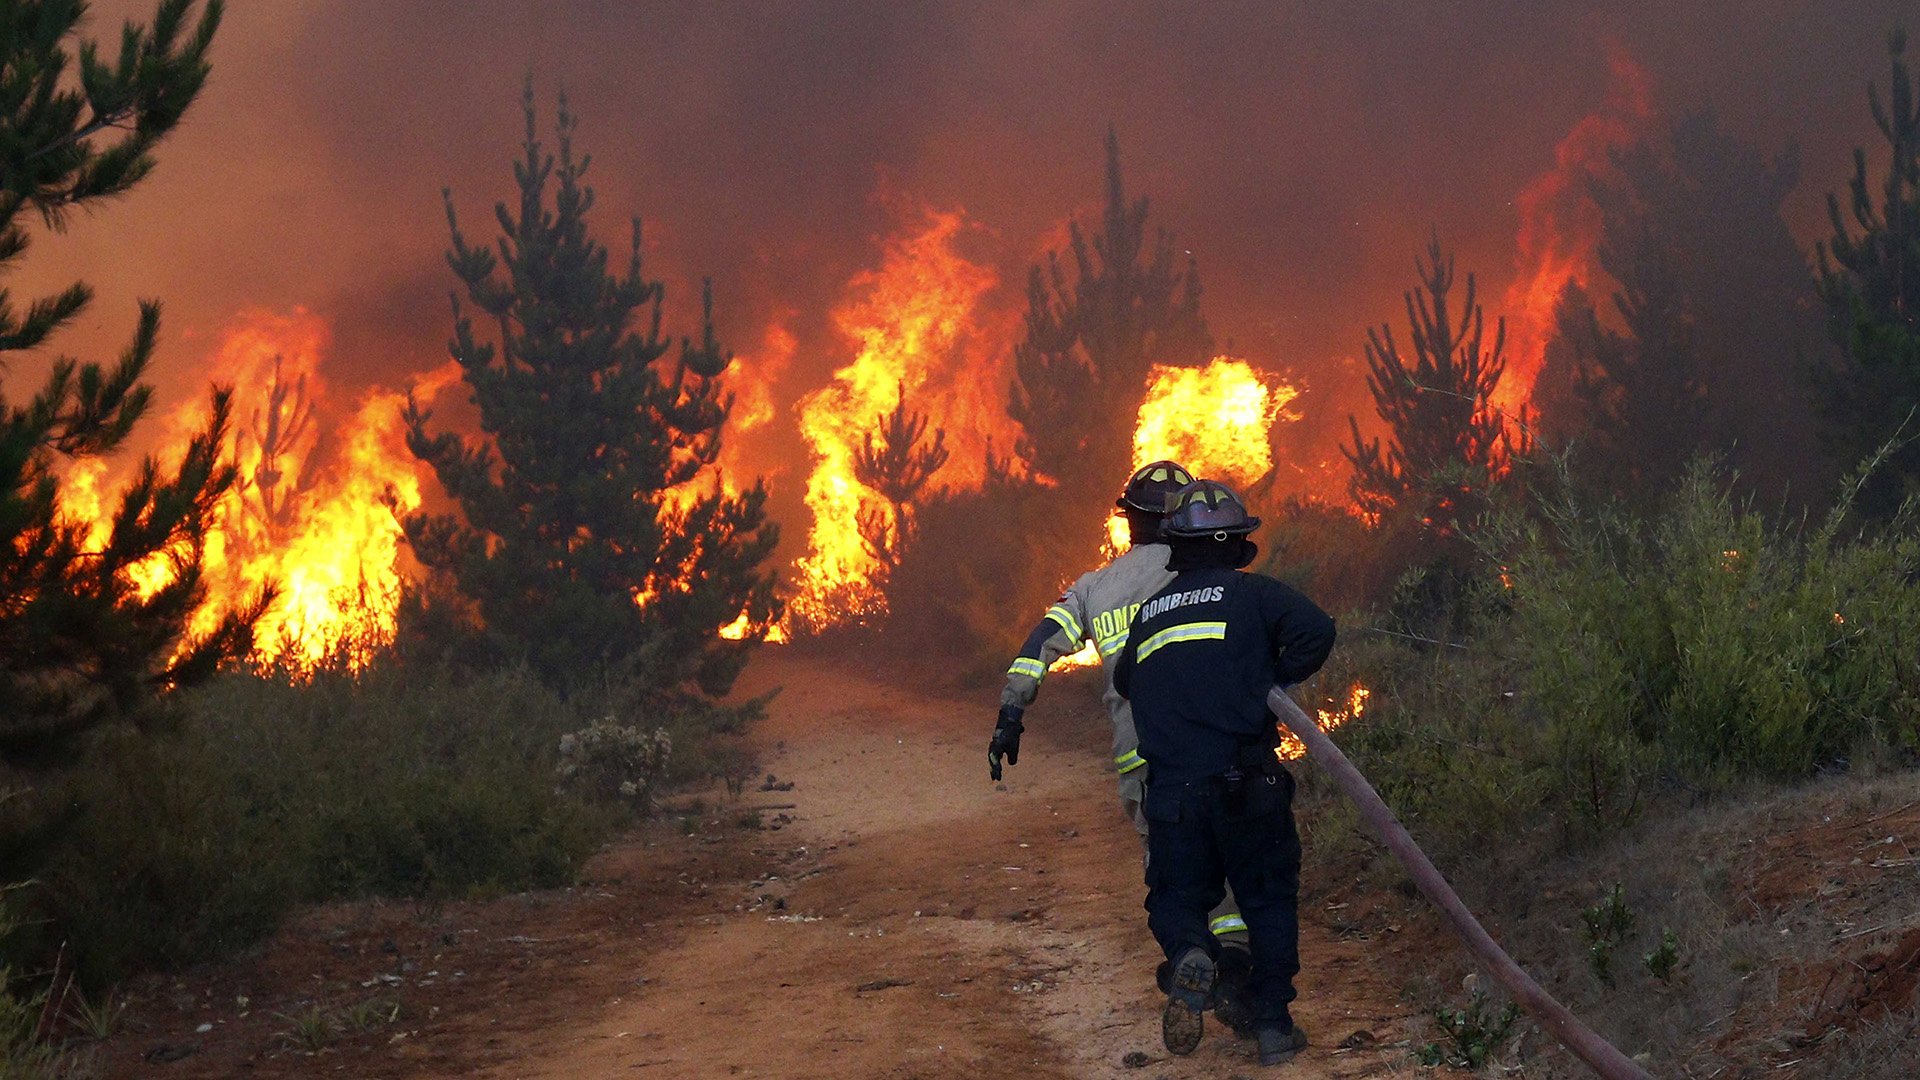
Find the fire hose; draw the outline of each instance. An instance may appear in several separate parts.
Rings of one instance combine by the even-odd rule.
[[[1536,1022],[1605,1080],[1653,1080],[1649,1073],[1575,1017],[1511,959],[1485,930],[1365,778],[1320,727],[1278,686],[1268,692],[1268,705],[1355,806],[1405,868],[1411,878],[1483,967]]]

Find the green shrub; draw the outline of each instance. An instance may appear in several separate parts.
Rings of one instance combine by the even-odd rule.
[[[1614,953],[1631,931],[1636,920],[1624,897],[1624,884],[1616,882],[1611,891],[1594,904],[1581,911],[1590,969],[1597,980],[1612,985],[1611,961]]]
[[[671,735],[661,727],[650,732],[640,727],[619,724],[612,715],[596,720],[586,728],[560,737],[558,775],[607,801],[626,800],[644,809],[649,795],[664,772],[672,751]]]
[[[51,1049],[34,1038],[37,1021],[45,1001],[44,995],[31,992],[16,978],[8,965],[0,961],[0,1080],[41,1076],[53,1058]],[[21,927],[12,904],[15,887],[0,887],[0,945],[6,945]]]
[[[576,711],[526,674],[510,671],[468,677],[377,666],[357,676],[323,668],[301,684],[257,673],[223,678],[185,698],[179,730],[160,736],[121,735],[101,741],[84,770],[44,781],[10,824],[23,861],[42,882],[33,894],[50,934],[71,942],[85,980],[95,985],[141,967],[188,963],[242,947],[270,931],[290,908],[303,902],[374,894],[438,899],[565,884],[627,810],[556,786],[559,739],[581,723]]]
[[[1565,844],[1607,835],[1633,820],[1656,789],[1711,794],[1747,778],[1796,780],[1856,757],[1912,756],[1920,746],[1920,671],[1910,661],[1920,643],[1920,545],[1907,518],[1877,531],[1848,533],[1840,510],[1818,526],[1773,523],[1729,493],[1730,482],[1701,461],[1652,514],[1636,514],[1619,503],[1587,501],[1544,472],[1531,506],[1486,523],[1476,539],[1482,562],[1449,578],[1439,607],[1414,600],[1435,595],[1432,565],[1402,579],[1396,609],[1422,612],[1422,626],[1397,615],[1345,617],[1339,649],[1308,694],[1337,702],[1356,684],[1372,691],[1364,716],[1340,734],[1341,744],[1421,840],[1440,858],[1483,850],[1486,839],[1551,824]],[[1317,826],[1338,851],[1347,815],[1311,771],[1303,778],[1310,810],[1323,805],[1331,815]]]
[[[1415,1058],[1421,1064],[1431,1067],[1444,1064],[1465,1069],[1478,1069],[1485,1065],[1510,1031],[1520,1014],[1518,1006],[1510,1001],[1494,1012],[1486,995],[1475,989],[1465,1007],[1456,1010],[1444,1006],[1436,1007],[1433,1013],[1434,1024],[1445,1041],[1426,1044],[1415,1051]]]
[[[1568,783],[1587,779],[1586,808],[1596,819],[1632,800],[1630,794],[1656,768],[1687,785],[1714,790],[1742,776],[1802,778],[1868,740],[1920,746],[1908,657],[1920,636],[1920,543],[1899,529],[1843,538],[1839,512],[1817,530],[1773,526],[1749,505],[1735,500],[1710,462],[1692,466],[1664,509],[1648,521],[1613,505],[1584,505],[1564,491],[1540,500],[1534,522],[1506,533],[1515,648],[1529,676],[1528,698],[1546,725],[1547,741]]]
[[[1671,929],[1663,929],[1660,944],[1653,950],[1643,955],[1643,964],[1649,974],[1663,983],[1670,983],[1679,963],[1678,937]]]
[[[1364,615],[1342,619],[1341,639],[1328,664],[1303,694],[1308,707],[1337,718],[1346,712],[1356,685],[1368,689],[1361,715],[1336,729],[1340,746],[1432,855],[1442,861],[1480,849],[1486,836],[1503,834],[1531,817],[1543,800],[1538,768],[1526,760],[1528,723],[1504,689],[1519,678],[1505,659],[1479,642],[1462,647],[1424,645],[1372,629]],[[1325,775],[1314,769],[1296,768],[1311,814],[1327,813],[1342,823],[1357,820]],[[1311,858],[1333,857],[1360,842],[1358,834],[1316,819]]]

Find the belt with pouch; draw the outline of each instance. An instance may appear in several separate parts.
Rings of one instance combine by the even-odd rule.
[[[1229,769],[1217,778],[1222,787],[1224,804],[1229,816],[1241,816],[1245,813],[1248,788],[1254,784],[1277,785],[1285,771],[1275,752],[1278,742],[1278,732],[1275,728],[1263,738],[1241,742],[1236,748]]]

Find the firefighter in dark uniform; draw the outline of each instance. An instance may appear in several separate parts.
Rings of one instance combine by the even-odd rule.
[[[1195,481],[1179,463],[1160,459],[1137,469],[1115,504],[1126,515],[1131,541],[1129,551],[1078,578],[1040,620],[1009,667],[997,722],[989,747],[989,776],[999,781],[1003,762],[1017,764],[1024,711],[1034,703],[1051,664],[1091,641],[1100,658],[1107,684],[1104,698],[1113,730],[1112,754],[1122,808],[1136,826],[1144,852],[1149,828],[1140,807],[1149,771],[1139,752],[1129,703],[1112,689],[1111,675],[1135,613],[1143,602],[1175,579],[1166,564],[1170,553],[1160,531],[1173,497]],[[1251,968],[1245,926],[1230,891],[1210,913],[1209,929],[1225,949],[1220,955],[1217,1018],[1239,1029],[1247,1016],[1241,992]],[[1172,965],[1161,965],[1160,990],[1167,990]]]
[[[1243,572],[1258,550],[1246,537],[1260,524],[1226,485],[1202,480],[1178,492],[1163,531],[1171,546],[1168,568],[1178,576],[1141,606],[1113,674],[1115,690],[1130,700],[1149,779],[1143,809],[1149,825],[1148,924],[1173,968],[1162,1033],[1169,1052],[1188,1054],[1201,1042],[1204,1009],[1217,977],[1217,949],[1206,917],[1230,881],[1251,936],[1252,959],[1247,1002],[1262,1064],[1281,1064],[1307,1043],[1288,1011],[1299,966],[1297,901],[1301,849],[1292,814],[1293,780],[1277,758],[1278,729],[1265,701],[1269,688],[1299,683],[1320,669],[1335,642],[1334,621],[1308,599],[1276,579]]]

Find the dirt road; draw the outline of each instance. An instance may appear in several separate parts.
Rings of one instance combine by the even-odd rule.
[[[595,887],[434,912],[348,906],[319,913],[284,933],[248,966],[200,971],[165,988],[181,1021],[154,1004],[143,1032],[114,1040],[102,1052],[150,1076],[295,1075],[554,1077],[1213,1077],[1261,1073],[1248,1045],[1214,1025],[1199,1052],[1180,1060],[1162,1050],[1151,975],[1159,956],[1144,924],[1137,841],[1116,805],[1102,720],[1090,688],[1057,678],[1030,717],[1022,761],[1000,786],[987,780],[984,755],[991,705],[925,697],[769,650],[743,680],[743,692],[783,688],[755,735],[764,770],[795,786],[707,807],[699,834],[681,837],[667,824],[617,844],[591,867]],[[1341,1051],[1336,1043],[1362,1029],[1391,1044],[1407,1025],[1397,989],[1370,972],[1364,940],[1335,940],[1311,912],[1303,920],[1303,971],[1296,1013],[1316,1044],[1278,1075],[1307,1078],[1397,1075],[1408,1063],[1405,1046]],[[263,1022],[262,1000],[234,1002],[249,985],[256,1000],[300,985],[335,1003],[389,988],[410,1018],[323,1046],[300,1046],[286,1031],[298,1009],[286,1002]],[[761,818],[777,832],[741,825],[745,807],[779,804]],[[177,1063],[156,1063],[155,1044],[193,1051]]]
[[[869,682],[827,677],[775,661],[750,674],[751,687],[784,686],[760,737],[766,768],[794,784],[790,844],[807,848],[798,879],[770,882],[752,892],[759,909],[696,920],[673,947],[635,957],[636,972],[650,981],[541,1057],[500,1065],[500,1077],[630,1076],[645,1068],[679,1076],[850,1077],[1109,1076],[1127,1071],[1126,1054],[1145,1053],[1148,1076],[1214,1076],[1257,1068],[1248,1046],[1218,1030],[1190,1060],[1169,1059],[1159,1044],[1159,999],[1149,985],[1158,954],[1144,926],[1136,840],[1114,801],[1103,722],[1088,723],[1089,695],[1067,689],[1047,696],[1031,718],[1029,746],[1002,786],[984,775],[988,708],[925,699]],[[1356,1029],[1396,1029],[1395,993],[1368,982],[1360,949],[1308,929],[1300,1017],[1322,1045],[1287,1071],[1297,1077],[1374,1075],[1393,1052],[1329,1054],[1329,1046]],[[761,897],[785,900],[777,912]]]

